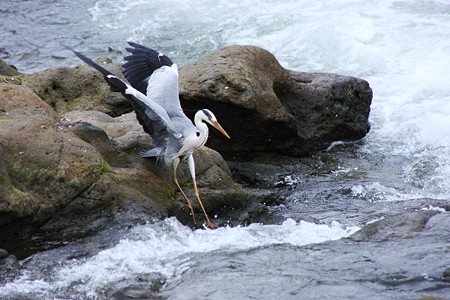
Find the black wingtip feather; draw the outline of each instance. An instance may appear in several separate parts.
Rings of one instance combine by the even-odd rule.
[[[87,57],[81,53],[66,45],[62,43],[61,44],[62,46],[67,49],[71,51],[79,58],[84,62],[98,71],[103,74],[105,79],[110,86],[111,90],[111,91],[124,93],[127,88],[127,87],[126,83],[122,81],[122,80],[112,73],[102,67],[96,63],[91,59]]]
[[[83,61],[90,66],[94,68],[100,72],[105,76],[109,75],[113,75],[113,74],[96,63],[91,59],[87,57],[81,53],[66,45],[62,43],[61,44],[62,46],[71,51],[79,58]]]
[[[128,44],[132,47],[126,47],[126,50],[132,54],[125,57],[124,58],[126,62],[123,66],[123,74],[131,85],[142,93],[147,94],[147,90],[148,80],[154,71],[164,66],[172,66],[173,63],[170,58],[151,48],[138,44],[134,42],[128,41]]]
[[[123,94],[124,94],[127,88],[127,86],[125,82],[124,82],[119,78],[114,75],[109,75],[105,77],[105,78],[109,85],[110,85],[111,91],[116,92],[120,92]]]

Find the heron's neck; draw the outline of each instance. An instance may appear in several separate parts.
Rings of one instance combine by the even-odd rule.
[[[196,116],[195,114],[194,123],[196,127],[200,134],[198,137],[199,142],[199,146],[196,148],[198,148],[204,145],[206,142],[208,138],[209,133],[209,129],[207,125],[203,121],[199,114],[197,112]]]

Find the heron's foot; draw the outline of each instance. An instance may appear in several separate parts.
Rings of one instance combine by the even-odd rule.
[[[207,221],[206,219],[205,226],[210,229],[215,229],[219,228],[219,226],[213,223],[208,219]]]

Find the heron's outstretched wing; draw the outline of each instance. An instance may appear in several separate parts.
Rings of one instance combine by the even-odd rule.
[[[143,127],[146,132],[152,136],[156,147],[163,145],[168,136],[175,137],[177,136],[176,129],[164,108],[157,103],[149,100],[145,95],[128,84],[84,55],[67,46],[62,45],[67,49],[73,52],[73,53],[87,64],[102,73],[105,79],[110,86],[112,91],[121,92],[131,103],[137,116],[138,121]]]
[[[155,50],[133,42],[127,42],[134,48],[125,48],[132,54],[124,58],[127,62],[123,66],[124,69],[123,74],[134,88],[146,95],[150,100],[155,102],[162,106],[167,112],[170,117],[179,117],[184,116],[179,100],[178,79],[178,70],[176,64],[173,64],[170,58]]]

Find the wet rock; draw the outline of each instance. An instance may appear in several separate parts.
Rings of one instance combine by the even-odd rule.
[[[101,74],[87,65],[81,65],[75,68],[60,68],[50,69],[37,73],[28,75],[23,77],[24,84],[32,88],[35,93],[59,113],[64,113],[74,110],[98,110],[109,114],[113,116],[117,116],[132,110],[131,106],[123,96],[119,93],[114,93],[110,91],[109,87],[104,80]],[[96,61],[102,65],[108,64],[107,68],[118,75],[121,76],[120,66],[116,65],[105,59],[100,59]]]
[[[408,213],[401,213],[397,215],[387,217],[379,221],[367,225],[362,229],[350,237],[352,240],[359,241],[373,241],[395,240],[412,237],[418,232],[424,230],[425,227],[430,218],[439,213],[438,211],[426,210],[417,211]]]
[[[17,69],[12,66],[8,65],[7,63],[0,59],[0,76],[16,76],[21,74],[17,71]]]
[[[0,260],[5,258],[9,256],[9,253],[5,250],[0,248]]]
[[[448,282],[450,282],[450,268],[446,268],[448,269],[444,270],[443,275],[444,280]]]
[[[15,278],[16,278],[20,271],[20,267],[19,263],[17,259],[14,255],[10,255],[6,252],[7,251],[2,249],[2,253],[1,254],[5,257],[0,257],[0,282],[4,283],[14,279]]]
[[[368,118],[372,96],[372,92],[367,82],[357,78],[332,74],[295,72],[284,69],[270,52],[254,46],[231,46],[211,53],[192,64],[184,66],[180,71],[180,95],[184,107],[191,110],[207,107],[213,110],[232,138],[230,142],[219,138],[210,140],[208,145],[221,151],[234,152],[280,152],[291,155],[305,155],[328,147],[331,142],[338,140],[356,140],[364,137],[369,130]]]
[[[165,282],[165,278],[161,274],[153,273],[150,274],[143,275],[139,278],[133,279],[125,279],[114,286],[110,288],[106,291],[106,295],[108,299],[116,300],[129,299],[163,299],[157,295]]]
[[[80,139],[60,125],[57,115],[53,110],[27,87],[8,84],[0,84],[0,148],[1,154],[0,169],[2,184],[1,188],[2,196],[0,203],[0,225],[4,225],[16,220],[21,222],[40,223],[45,222],[57,211],[69,203],[71,199],[91,185],[99,177],[98,166],[101,160],[99,153],[91,146]],[[14,236],[14,230],[20,231],[22,226],[14,226],[10,224],[11,233],[3,229],[0,240],[4,242],[5,236]]]

